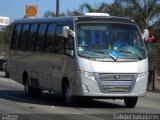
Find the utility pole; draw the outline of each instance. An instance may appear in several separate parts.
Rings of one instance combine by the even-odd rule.
[[[56,0],[56,17],[60,16],[59,15],[59,0]]]

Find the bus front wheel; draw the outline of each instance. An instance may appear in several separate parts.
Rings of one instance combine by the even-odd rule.
[[[65,87],[65,95],[64,93],[66,105],[71,106],[74,104],[74,101],[71,90],[69,83],[67,83]]]
[[[136,106],[138,99],[138,97],[126,97],[128,98],[124,98],[124,102],[126,107],[129,108],[134,108]]]

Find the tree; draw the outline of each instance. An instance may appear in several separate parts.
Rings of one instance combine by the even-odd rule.
[[[126,16],[127,12],[126,8],[123,8],[125,7],[121,4],[120,0],[115,0],[113,3],[107,6],[108,8],[108,12],[109,10],[110,15],[115,16],[122,16],[120,17]]]
[[[70,16],[83,15],[84,12],[99,12],[108,13],[113,16],[116,16],[129,17],[137,22],[138,25],[143,27],[144,28],[148,28],[148,26],[153,24],[160,19],[159,14],[160,16],[160,0],[113,0],[115,1],[111,4],[104,3],[104,2],[98,5],[94,5],[94,6],[88,3],[84,3],[81,5],[80,6],[79,10],[76,10],[76,9],[72,11],[71,10],[67,10],[65,13],[61,13],[60,16],[66,16],[64,15]],[[45,13],[45,17],[54,16],[56,16],[56,13],[52,11],[48,11]]]
[[[76,16],[83,15],[83,13],[78,10],[74,9],[76,10],[70,11],[72,10],[67,10],[66,15],[69,16]]]
[[[4,27],[0,30],[0,43],[4,44],[8,44],[11,36],[12,23],[11,25]]]
[[[87,3],[83,3],[80,7],[80,12],[81,10],[82,14],[85,9],[87,12],[101,12],[105,13],[108,12],[109,8],[108,10],[109,5],[106,3],[101,3],[101,4],[97,6],[98,5],[92,6],[91,4]]]
[[[44,15],[44,17],[56,17],[56,13],[53,11],[46,11]],[[59,16],[65,16],[65,13],[60,13]]]
[[[56,15],[57,14],[53,11],[46,11],[44,15],[44,17],[55,17]]]
[[[126,11],[126,16],[128,16],[135,20],[139,25],[143,25],[143,27],[148,28],[149,23],[154,22],[155,22],[155,20],[160,14],[160,0],[117,0],[121,5],[122,7],[123,5],[123,10],[124,8],[127,12]]]

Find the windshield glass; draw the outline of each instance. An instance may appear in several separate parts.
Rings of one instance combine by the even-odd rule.
[[[145,47],[137,27],[133,25],[124,24],[114,23],[82,23],[77,25],[77,47],[78,55],[82,57],[93,58],[112,58],[115,60],[122,58],[120,59],[136,59],[140,60],[146,57]]]

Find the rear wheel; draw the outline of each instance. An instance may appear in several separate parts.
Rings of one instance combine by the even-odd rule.
[[[28,76],[25,77],[24,89],[26,96],[30,97],[37,96],[41,95],[42,90],[36,88],[30,87],[28,79]]]
[[[25,77],[24,89],[25,93],[26,96],[31,97],[33,92],[33,90],[29,85],[28,77]]]
[[[9,78],[9,73],[5,68],[5,77],[8,78]]]
[[[126,107],[129,108],[134,108],[136,106],[138,99],[138,97],[126,97],[128,98],[124,98],[124,102]]]

